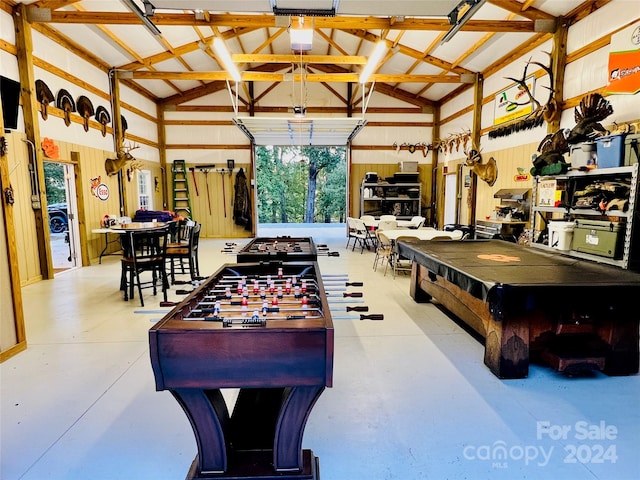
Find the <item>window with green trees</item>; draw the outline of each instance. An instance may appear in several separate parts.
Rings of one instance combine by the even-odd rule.
[[[257,146],[256,151],[257,191],[259,223],[345,223],[347,170],[346,146]]]

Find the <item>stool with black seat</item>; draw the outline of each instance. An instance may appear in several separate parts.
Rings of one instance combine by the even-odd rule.
[[[137,285],[141,306],[145,306],[142,293],[142,288],[153,288],[153,295],[157,294],[158,281],[160,281],[163,294],[164,302],[167,302],[167,292],[169,285],[165,267],[166,261],[166,255],[169,233],[169,226],[152,229],[127,232],[123,239],[123,255],[121,259],[121,288],[124,292],[124,301],[134,297],[134,289]],[[144,272],[150,272],[151,278],[147,280],[142,280],[140,275]]]
[[[189,228],[189,234],[186,243],[173,244],[169,244],[167,248],[166,257],[170,265],[170,270],[171,284],[176,284],[175,276],[176,262],[181,269],[181,273],[186,275],[184,261],[188,262],[189,275],[191,281],[197,280],[200,274],[199,270],[198,253],[198,247],[201,228],[201,224],[196,223]]]

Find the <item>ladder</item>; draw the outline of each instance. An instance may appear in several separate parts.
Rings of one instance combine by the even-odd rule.
[[[185,160],[174,160],[172,166],[173,207],[175,213],[185,217],[191,218],[191,209],[186,167]]]

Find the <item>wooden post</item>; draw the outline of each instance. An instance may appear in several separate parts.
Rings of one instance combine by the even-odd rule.
[[[44,155],[40,147],[41,141],[39,127],[38,110],[33,106],[37,104],[35,89],[35,81],[33,67],[33,47],[31,27],[27,19],[27,5],[21,4],[16,6],[13,17],[15,29],[18,66],[20,75],[21,93],[26,136],[29,143],[28,149],[29,163],[34,157],[33,174],[37,177],[38,191],[32,192],[32,205],[34,213],[41,274],[43,279],[52,279],[54,275],[52,256],[50,246],[50,234],[48,222],[47,208],[46,195],[46,186],[44,172]]]

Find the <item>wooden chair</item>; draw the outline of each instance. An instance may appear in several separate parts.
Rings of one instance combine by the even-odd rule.
[[[137,285],[141,306],[144,306],[142,288],[153,288],[153,295],[157,294],[158,281],[160,280],[164,301],[167,301],[168,280],[165,268],[166,258],[166,252],[169,234],[169,226],[162,228],[140,231],[129,231],[123,241],[123,255],[121,259],[121,288],[124,292],[124,301],[134,297],[134,290]],[[149,272],[151,279],[143,280],[140,276],[145,272]]]
[[[189,235],[185,243],[169,244],[167,248],[166,257],[170,267],[171,284],[176,284],[175,275],[176,265],[180,268],[182,274],[186,274],[185,267],[185,260],[188,265],[188,272],[192,282],[200,277],[198,255],[198,249],[200,233],[202,224],[195,223],[188,229]]]

